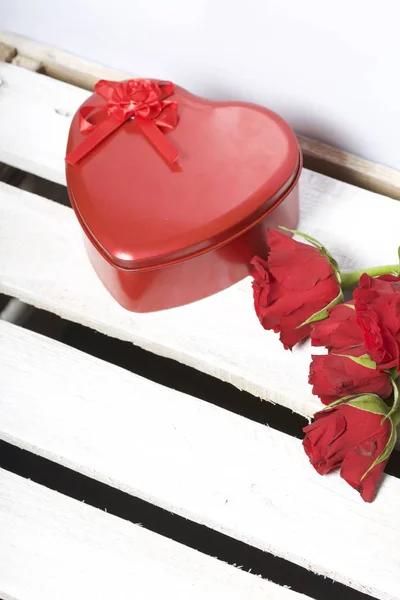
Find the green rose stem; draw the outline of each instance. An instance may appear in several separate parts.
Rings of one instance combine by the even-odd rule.
[[[397,429],[400,423],[400,410],[397,410],[397,412],[396,410],[392,416],[392,420],[394,424],[394,425]]]
[[[390,415],[395,428],[398,429],[400,422],[400,382],[398,378],[399,377],[393,378],[393,375],[398,375],[397,367],[391,370],[391,378],[393,389],[394,394],[393,405],[390,412],[393,413]]]
[[[359,270],[351,272],[340,272],[341,281],[341,285],[342,289],[346,289],[351,287],[357,284],[361,276],[365,273],[371,276],[371,277],[375,277],[380,275],[391,274],[398,276],[400,275],[400,268],[398,263],[394,265],[388,265]]]
[[[281,226],[278,228],[304,238],[320,251],[320,252],[330,263],[335,271],[337,278],[342,290],[349,288],[357,284],[361,276],[365,273],[373,277],[388,274],[393,274],[400,277],[400,246],[398,250],[399,263],[392,265],[388,265],[359,270],[351,272],[340,272],[337,262],[329,252],[318,240],[307,234],[298,230],[294,230]],[[341,301],[338,297],[332,305],[337,304]]]

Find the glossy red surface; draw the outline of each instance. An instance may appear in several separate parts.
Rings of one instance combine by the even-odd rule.
[[[167,136],[180,153],[179,169],[172,171],[139,130],[134,120],[129,120],[74,166],[67,164],[67,183],[71,202],[88,239],[87,248],[96,271],[112,295],[126,308],[137,311],[153,311],[193,301],[225,288],[248,274],[248,263],[255,253],[265,252],[265,227],[283,225],[293,227],[297,224],[298,203],[296,182],[302,164],[296,136],[286,122],[268,109],[245,103],[216,103],[194,96],[181,88],[177,88],[172,100],[178,101],[179,123]],[[83,138],[76,114],[72,122],[67,151],[73,149]],[[93,106],[101,104],[102,100],[94,94],[85,104]]]
[[[119,268],[109,262],[85,236],[85,243],[90,260],[100,279],[111,294],[124,308],[136,312],[151,312],[170,308],[196,301],[216,293],[234,284],[249,275],[250,261],[254,255],[265,255],[266,249],[265,239],[267,227],[275,228],[283,224],[290,228],[295,228],[298,220],[298,185],[296,185],[287,196],[268,217],[263,218],[255,225],[232,241],[218,248],[189,259],[158,268],[135,270],[127,270]]]

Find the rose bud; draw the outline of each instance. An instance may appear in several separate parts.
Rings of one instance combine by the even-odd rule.
[[[375,395],[362,395],[346,403],[318,412],[313,423],[304,428],[305,436],[303,443],[303,447],[312,464],[319,474],[326,474],[340,467],[340,476],[358,491],[363,499],[368,502],[372,501],[387,462],[396,442],[396,423],[398,419],[397,412],[391,415],[388,408],[381,398]]]
[[[388,275],[373,278],[364,273],[360,278],[359,285],[354,291],[355,306],[357,321],[362,331],[367,352],[380,369],[399,368],[400,344],[400,277]]]
[[[268,255],[266,260],[256,256],[252,261],[253,291],[255,311],[263,327],[280,334],[280,339],[286,348],[291,348],[298,342],[309,335],[311,327],[309,320],[315,318],[323,318],[327,315],[325,309],[342,300],[342,292],[338,279],[337,265],[322,246],[314,240],[312,245],[297,241],[278,231],[269,230],[267,234]]]
[[[392,392],[392,387],[390,374],[381,370],[377,370],[375,365],[366,357],[354,360],[348,356],[340,356],[332,354],[326,355],[313,355],[310,367],[309,382],[313,387],[313,394],[319,396],[323,404],[329,404],[345,396],[360,394],[375,394],[383,398],[389,397]],[[356,361],[360,360],[361,364]],[[371,366],[364,366],[366,364]]]
[[[357,321],[357,317],[353,301],[348,303],[334,306],[328,310],[328,318],[312,323],[310,337],[313,346],[325,346],[331,353],[349,355],[357,357],[367,354],[363,333]]]

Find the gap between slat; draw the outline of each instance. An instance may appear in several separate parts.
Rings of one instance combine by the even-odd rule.
[[[310,421],[283,406],[267,402],[262,402],[256,397],[229,384],[176,361],[160,356],[129,343],[102,334],[82,325],[69,322],[37,308],[30,319],[22,325],[27,329],[44,335],[90,355],[115,365],[167,387],[187,394],[261,424],[266,425],[286,434],[302,439],[303,435],[302,430]],[[400,455],[396,450],[392,455],[384,472],[396,477],[400,477]]]
[[[4,470],[0,470],[0,550],[2,558],[0,562],[0,594],[16,600],[27,598],[45,600],[85,600],[135,597],[145,600],[166,597],[199,600],[210,597],[214,600],[246,600],[250,597],[260,600],[307,600],[304,596],[237,569],[129,522],[76,501]]]
[[[400,501],[400,481],[387,476],[373,505],[366,505],[351,488],[335,474],[325,477],[317,475],[310,466],[298,440],[191,397],[158,385],[51,340],[6,323],[1,323],[0,363],[3,393],[0,397],[0,432],[3,439],[161,507],[266,551],[383,599],[396,597],[397,583],[395,558],[390,549],[400,544],[400,524],[397,506]],[[375,544],[368,544],[372,536]]]
[[[253,547],[217,531],[191,521],[102,483],[7,443],[0,441],[0,468],[8,471],[91,506],[128,521],[183,545],[265,579],[274,584],[287,587],[296,592],[318,600],[370,600],[371,596],[367,595],[300,567],[295,564]]]

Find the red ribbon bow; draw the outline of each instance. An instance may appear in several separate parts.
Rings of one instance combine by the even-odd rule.
[[[89,134],[81,143],[66,156],[66,161],[73,165],[86,155],[126,121],[133,117],[142,132],[167,162],[173,165],[179,157],[179,153],[167,138],[164,132],[172,130],[176,125],[178,120],[177,111],[177,102],[164,100],[174,92],[174,84],[170,82],[156,82],[146,79],[133,79],[123,82],[117,82],[102,80],[98,81],[95,86],[95,92],[107,101],[104,106],[83,106],[79,112],[79,118],[80,132]],[[96,108],[107,114],[106,118],[97,124],[90,123],[89,116]]]

